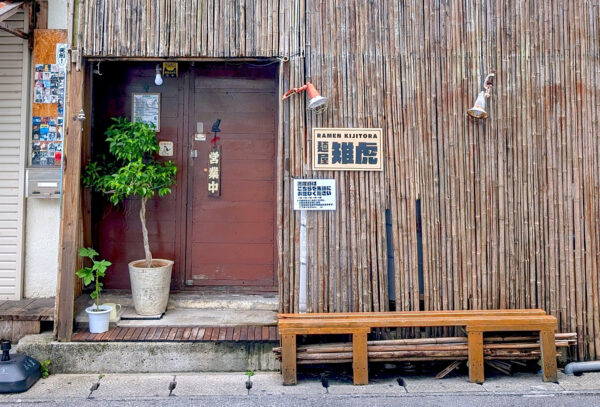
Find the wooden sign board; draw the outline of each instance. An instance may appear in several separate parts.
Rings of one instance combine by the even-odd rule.
[[[383,171],[383,141],[381,128],[313,128],[312,153],[312,170],[348,170]]]
[[[209,197],[219,197],[221,194],[221,146],[213,146],[209,152],[208,181],[208,186]]]

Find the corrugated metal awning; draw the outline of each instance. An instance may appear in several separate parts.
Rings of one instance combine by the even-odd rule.
[[[28,39],[29,35],[21,31],[10,28],[7,24],[2,22],[7,19],[13,15],[18,12],[19,8],[23,5],[24,1],[0,1],[0,29],[14,35],[24,39]]]
[[[16,13],[18,9],[24,2],[22,1],[0,1],[0,22],[11,16]]]

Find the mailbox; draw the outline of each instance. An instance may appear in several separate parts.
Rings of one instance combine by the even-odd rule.
[[[61,193],[60,168],[28,168],[26,171],[26,196],[29,198],[59,198]]]

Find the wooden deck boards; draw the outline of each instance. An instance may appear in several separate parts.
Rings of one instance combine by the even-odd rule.
[[[153,341],[168,342],[242,342],[280,341],[280,337],[277,332],[276,327],[246,326],[237,327],[191,327],[115,327],[104,333],[92,334],[85,330],[76,332],[72,337],[72,341],[79,342],[149,342]],[[245,332],[252,332],[252,335],[244,335]]]
[[[27,299],[11,301],[4,301],[0,302],[0,321],[52,321],[54,317],[55,298],[39,298],[37,299]]]

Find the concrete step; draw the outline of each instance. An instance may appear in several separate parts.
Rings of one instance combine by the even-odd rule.
[[[242,311],[252,310],[277,311],[278,307],[278,296],[274,294],[255,295],[237,294],[185,294],[170,295],[169,308],[189,308],[210,310],[211,309]]]
[[[264,325],[276,325],[278,301],[277,295],[208,294],[192,293],[176,293],[171,295],[166,313],[159,319],[142,319],[136,314],[130,293],[114,292],[109,292],[101,297],[101,303],[119,303],[122,307],[116,320],[111,321],[112,325],[133,327],[144,326],[229,326]],[[81,308],[75,317],[76,328],[86,328],[88,324],[88,318],[84,308]]]
[[[277,321],[277,312],[268,310],[246,310],[214,309],[176,308],[167,310],[163,317],[159,319],[130,319],[138,317],[134,310],[133,306],[125,306],[118,315],[119,317],[113,324],[117,326],[138,327],[172,326],[170,327],[191,326],[219,326],[224,327],[237,326],[258,325],[267,326],[276,325]],[[88,318],[84,309],[75,316],[76,327],[80,328],[84,328],[88,326]]]
[[[217,294],[193,293],[171,293],[169,297],[168,309],[181,308],[234,310],[238,311],[243,310],[262,310],[277,311],[278,307],[278,296],[275,294],[255,294],[251,295],[245,294],[215,293]],[[131,294],[127,292],[114,292],[108,291],[102,294],[101,303],[117,303],[123,306],[133,305]]]
[[[54,342],[51,333],[35,335],[24,336],[15,348],[16,352],[26,354],[38,360],[50,359],[53,373],[158,373],[181,372],[237,372],[250,370],[261,371],[279,371],[279,363],[272,352],[273,346],[278,346],[278,342],[125,342]]]

